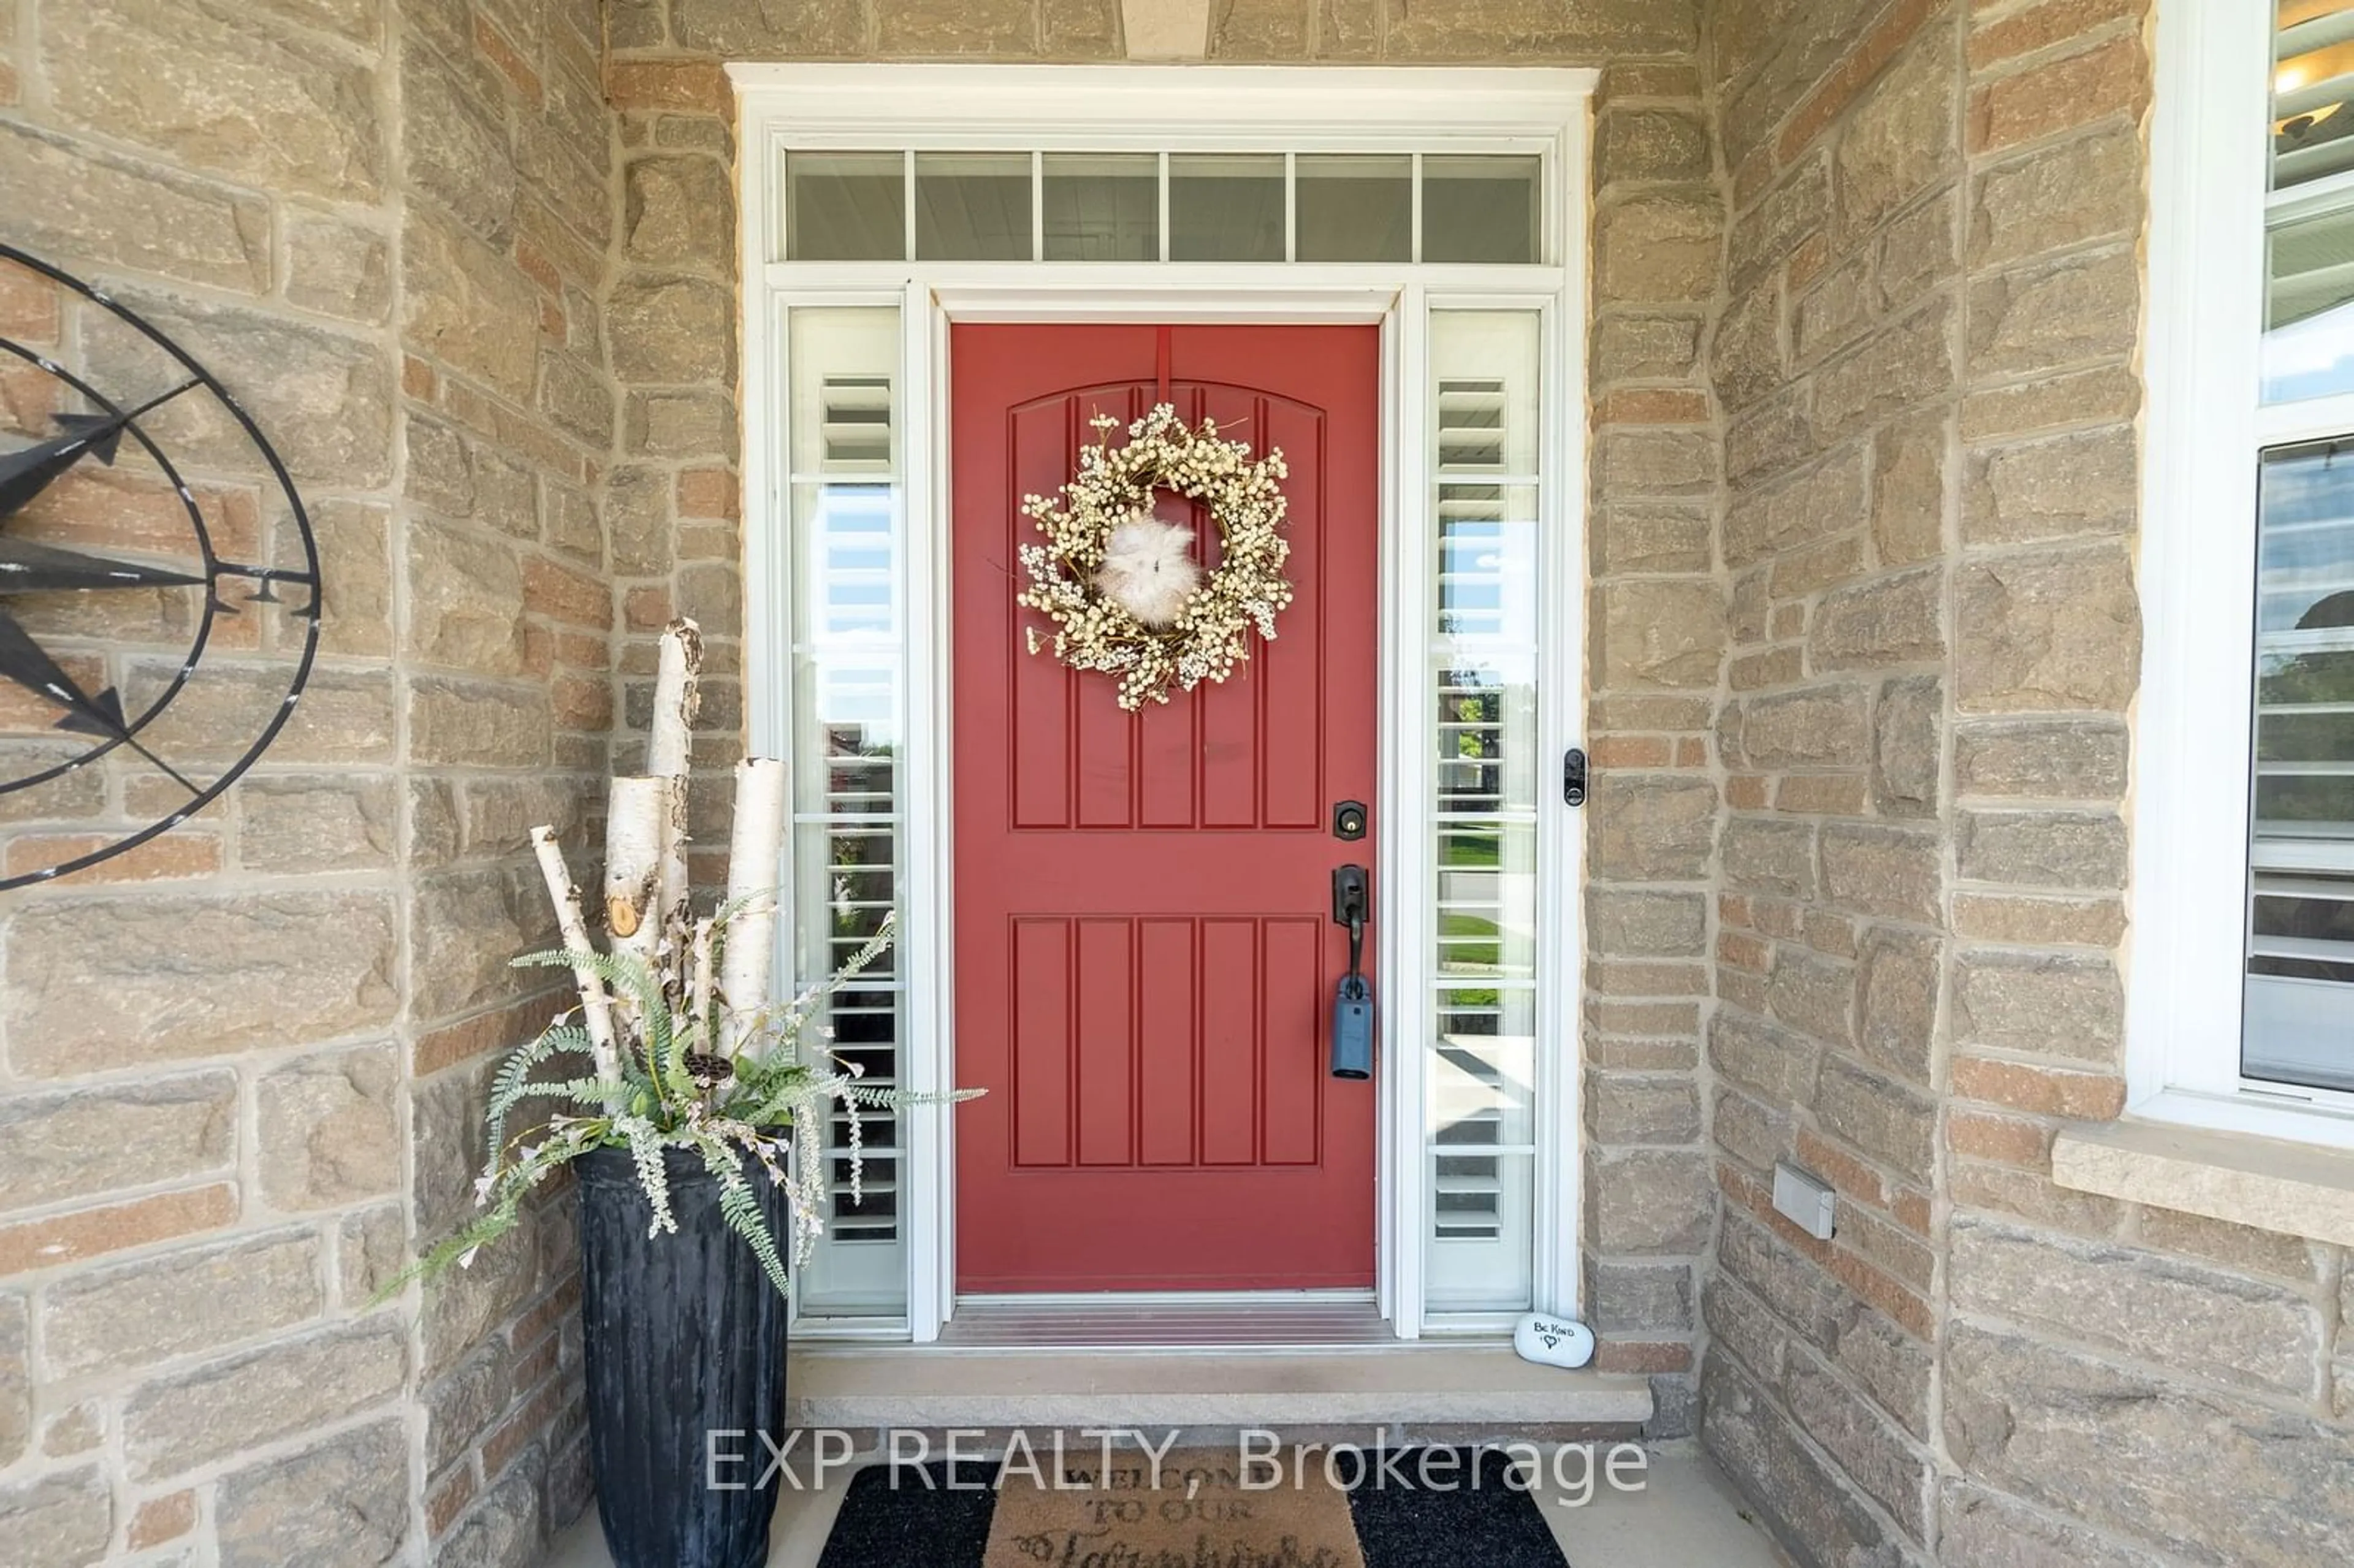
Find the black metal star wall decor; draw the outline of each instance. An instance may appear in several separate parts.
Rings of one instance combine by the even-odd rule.
[[[16,249],[0,244],[0,268],[17,269],[18,296],[57,301],[56,334],[76,349],[35,347],[0,334],[0,826],[9,834],[0,890],[48,880],[129,850],[175,828],[227,789],[281,734],[311,675],[321,631],[320,556],[310,517],[283,460],[217,377],[155,325],[97,288]],[[153,384],[101,387],[99,365]],[[239,518],[239,537],[222,538],[224,507]]]

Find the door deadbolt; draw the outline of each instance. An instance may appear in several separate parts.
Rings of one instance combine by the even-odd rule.
[[[1368,829],[1367,807],[1362,802],[1353,800],[1341,800],[1333,807],[1332,831],[1335,837],[1341,840],[1352,842],[1364,839]]]

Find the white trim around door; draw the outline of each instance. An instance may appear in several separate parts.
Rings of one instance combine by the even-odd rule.
[[[890,385],[890,456],[864,460],[892,531],[891,645],[872,656],[891,687],[900,1082],[922,1091],[952,1086],[947,435],[949,325],[956,321],[1378,322],[1384,334],[1381,768],[1375,874],[1383,894],[1379,1306],[1400,1339],[1499,1330],[1511,1309],[1452,1309],[1433,1301],[1433,1235],[1477,1238],[1487,1196],[1469,1192],[1475,1222],[1449,1226],[1446,1172],[1468,1161],[1433,1144],[1434,1105],[1465,1086],[1447,1081],[1439,1025],[1527,1033],[1518,1128],[1467,1165],[1512,1172],[1527,1193],[1511,1234],[1525,1240],[1525,1304],[1564,1313],[1577,1308],[1580,1178],[1577,1035],[1583,832],[1559,796],[1559,758],[1581,738],[1585,473],[1584,391],[1589,70],[734,65],[741,135],[747,702],[751,748],[788,756],[807,729],[796,709],[818,559],[795,549],[796,516],[817,471],[796,459],[809,417],[796,407],[795,313],[864,312],[896,323],[896,348],[864,369]],[[1492,954],[1525,949],[1526,982],[1450,969],[1438,957],[1448,930],[1434,839],[1447,830],[1438,737],[1450,733],[1432,686],[1449,586],[1437,556],[1442,495],[1521,493],[1532,550],[1525,614],[1537,630],[1514,666],[1538,697],[1514,734],[1516,784],[1533,807],[1494,838],[1533,844],[1525,929],[1494,935]],[[918,260],[915,157],[928,149],[1028,159],[1034,225],[1048,156],[1056,151],[1159,158],[1161,260],[1080,261],[989,260]],[[1281,154],[1288,183],[1305,155],[1379,154],[1413,168],[1416,242],[1406,261],[1298,261],[1298,207],[1286,184],[1283,260],[1169,261],[1170,160],[1196,154]],[[893,1181],[904,1308],[853,1312],[801,1305],[800,1335],[934,1340],[954,1309],[952,1116],[939,1107],[907,1112]],[[864,260],[793,260],[786,239],[787,157],[811,150],[869,161],[905,156],[905,249]],[[1459,366],[1483,312],[1528,323],[1534,371],[1526,452],[1489,482],[1446,466],[1437,359],[1458,366],[1447,397],[1468,397]],[[1531,256],[1511,263],[1422,260],[1422,191],[1429,174],[1485,156],[1542,164]],[[790,972],[807,972],[807,907],[779,924]],[[810,867],[787,864],[780,884],[804,889]],[[1484,884],[1513,876],[1501,858]]]

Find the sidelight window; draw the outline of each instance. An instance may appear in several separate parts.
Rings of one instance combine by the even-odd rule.
[[[790,854],[792,971],[799,985],[827,976],[858,950],[898,905],[904,842],[901,781],[904,511],[898,389],[899,311],[885,308],[799,308],[789,314],[785,350],[790,397],[790,467],[793,812]],[[824,1138],[829,1197],[824,1236],[801,1276],[801,1311],[836,1318],[902,1311],[907,1264],[901,1224],[901,1117],[866,1114],[855,1128],[837,1107]],[[901,1083],[902,989],[896,948],[830,1001],[831,1049],[872,1085]],[[853,1195],[854,1147],[863,1160],[858,1198]]]

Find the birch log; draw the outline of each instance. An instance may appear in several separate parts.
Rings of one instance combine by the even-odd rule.
[[[673,780],[641,776],[625,776],[613,779],[609,800],[604,891],[606,921],[615,956],[631,956],[652,967],[655,965],[663,925],[663,909],[660,904],[663,853]],[[643,1028],[637,999],[625,989],[615,999],[623,1017]]]
[[[788,772],[785,763],[774,758],[748,758],[737,767],[726,905],[734,910],[727,931],[720,975],[724,1050],[731,1055],[740,1048],[769,1000],[778,908],[774,888],[783,842]]]
[[[593,951],[577,885],[573,882],[550,824],[533,827],[530,834],[558,921],[564,947],[574,952]],[[591,969],[576,966],[575,971],[581,1000],[584,1029],[590,1039],[598,1079],[619,1086],[620,1076],[610,1001],[601,979]]]
[[[666,923],[689,897],[686,844],[686,779],[691,768],[692,735],[699,703],[699,679],[702,653],[698,625],[692,619],[673,620],[660,640],[656,683],[650,724],[646,775],[676,781],[663,816],[657,924]]]

